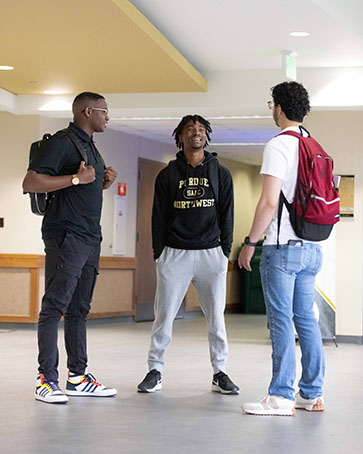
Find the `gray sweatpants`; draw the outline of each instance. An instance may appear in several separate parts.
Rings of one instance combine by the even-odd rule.
[[[226,362],[228,355],[228,349],[224,317],[224,313],[226,298],[226,277],[228,265],[228,261],[220,246],[212,249],[196,250],[184,250],[165,247],[156,263],[157,281],[157,286],[154,305],[155,319],[152,329],[151,342],[148,358],[149,370],[156,369],[161,372],[163,370],[165,352],[171,340],[173,323],[191,281],[196,289],[201,307],[207,321],[210,357],[214,373],[225,370]]]

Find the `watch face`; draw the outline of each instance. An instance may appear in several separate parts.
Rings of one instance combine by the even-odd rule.
[[[72,180],[72,184],[74,185],[78,185],[79,183],[79,178],[77,177],[73,177]]]

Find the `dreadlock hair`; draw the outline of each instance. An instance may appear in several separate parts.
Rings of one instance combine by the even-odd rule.
[[[280,83],[271,89],[274,105],[280,105],[282,110],[290,121],[302,122],[305,116],[310,110],[309,96],[307,91],[302,84],[294,81]]]
[[[210,138],[210,134],[212,131],[212,129],[209,121],[197,114],[193,114],[195,115],[188,115],[184,116],[178,125],[173,132],[172,135],[175,139],[177,148],[180,150],[183,150],[183,143],[179,140],[179,135],[182,134],[183,130],[187,123],[191,121],[195,124],[197,121],[205,127],[207,140],[205,146],[205,147],[209,144]]]

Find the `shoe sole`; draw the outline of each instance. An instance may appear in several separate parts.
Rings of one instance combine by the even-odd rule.
[[[108,394],[95,394],[77,391],[65,391],[65,393],[67,396],[76,397],[96,397],[100,398],[105,397],[113,397],[117,395],[117,392],[113,392]]]
[[[36,395],[35,398],[37,400],[45,403],[52,404],[56,404],[60,405],[69,403],[68,402],[68,398],[67,400],[57,400],[59,401],[53,400],[47,400],[43,398],[40,396]]]
[[[276,413],[276,412],[271,410],[271,412],[269,413],[265,412],[261,413],[249,411],[247,411],[242,408],[241,409],[243,413],[258,416],[294,416],[296,412],[295,408],[292,409],[291,413],[289,412]]]
[[[147,389],[137,388],[137,391],[140,393],[154,393],[154,392],[162,390],[162,385],[163,384],[159,383],[153,388]]]
[[[237,395],[239,394],[239,390],[230,390],[232,391],[225,390],[219,387],[218,385],[212,384],[211,389],[212,392],[216,392],[227,395]]]
[[[324,404],[321,399],[318,399],[316,403],[313,406],[301,404],[296,404],[296,408],[298,409],[302,409],[306,411],[313,412],[323,412],[325,409]]]

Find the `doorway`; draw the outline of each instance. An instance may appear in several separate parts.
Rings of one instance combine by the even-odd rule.
[[[156,277],[155,264],[153,259],[151,221],[154,192],[154,187],[156,176],[166,165],[165,163],[139,158],[138,163],[138,187],[137,210],[137,228],[136,251],[137,262],[136,273],[136,292],[135,321],[149,321],[154,319],[154,299],[156,287]],[[183,317],[184,309],[182,304],[177,317]]]

